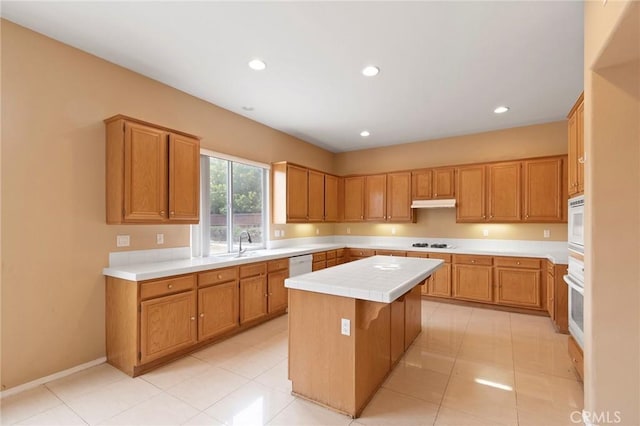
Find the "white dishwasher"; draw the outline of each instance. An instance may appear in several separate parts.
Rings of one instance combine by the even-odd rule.
[[[310,254],[304,255],[294,256],[289,258],[289,277],[293,277],[299,275],[312,272],[312,268],[313,256]]]

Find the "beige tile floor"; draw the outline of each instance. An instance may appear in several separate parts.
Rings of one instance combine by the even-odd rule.
[[[281,317],[142,376],[132,379],[106,363],[1,400],[1,424],[54,425],[260,425],[430,425],[445,426],[505,425],[538,426],[571,425],[571,412],[582,409],[583,393],[567,354],[567,336],[555,334],[548,318],[423,301],[423,331],[396,367],[359,418],[355,420],[291,396],[291,384],[287,379],[287,317]]]

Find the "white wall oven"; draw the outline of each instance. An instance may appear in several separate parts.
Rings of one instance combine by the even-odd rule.
[[[568,204],[568,237],[569,249],[582,254],[584,253],[584,236],[585,214],[585,202],[584,195],[569,199]]]
[[[569,300],[569,331],[579,345],[584,349],[584,261],[576,256],[569,255],[568,274],[563,277],[568,286]]]

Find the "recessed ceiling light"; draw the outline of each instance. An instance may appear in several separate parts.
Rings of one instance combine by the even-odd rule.
[[[498,106],[494,111],[494,113],[499,114],[505,113],[505,112],[509,111],[510,108],[506,106]]]
[[[370,132],[366,130],[362,130],[364,131],[360,132],[360,136],[365,137],[366,137],[370,136]]]
[[[259,59],[252,59],[248,64],[251,69],[259,71],[266,69],[266,63]]]
[[[253,107],[249,106],[242,106],[242,109],[246,111],[253,111],[254,109]]]
[[[362,73],[363,75],[368,77],[375,76],[380,72],[380,69],[378,67],[374,66],[368,66],[364,68],[363,67]]]

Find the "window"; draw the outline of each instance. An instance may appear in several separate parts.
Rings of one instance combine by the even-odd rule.
[[[231,252],[238,250],[239,239],[242,233],[242,249],[265,248],[266,234],[267,189],[268,167],[246,163],[236,159],[228,159],[213,153],[209,155],[201,155],[201,215],[199,228],[194,234],[194,240],[201,242],[195,245],[194,255],[206,256]],[[249,243],[248,233],[252,242]]]

